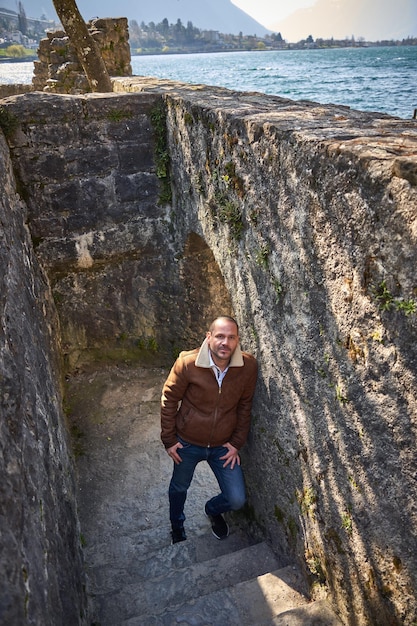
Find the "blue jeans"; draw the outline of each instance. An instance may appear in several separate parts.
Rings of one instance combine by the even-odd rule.
[[[183,448],[177,450],[183,461],[179,464],[175,464],[169,488],[170,520],[173,528],[181,527],[185,521],[184,508],[188,489],[191,483],[197,464],[201,461],[207,461],[217,479],[221,492],[206,503],[206,513],[213,516],[233,510],[238,510],[245,504],[246,496],[242,468],[236,463],[232,471],[230,465],[223,467],[225,461],[219,459],[227,453],[227,448],[221,446],[209,448],[190,444],[180,439]]]

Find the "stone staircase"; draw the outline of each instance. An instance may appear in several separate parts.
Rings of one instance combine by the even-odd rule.
[[[167,490],[172,463],[159,440],[159,397],[166,371],[120,367],[113,367],[79,374],[69,379],[67,403],[71,408],[71,421],[77,460],[80,522],[85,554],[90,610],[88,624],[99,626],[169,626],[178,624],[196,626],[340,626],[340,622],[324,601],[310,602],[304,594],[302,577],[295,567],[284,565],[265,542],[254,542],[231,522],[231,534],[222,542],[213,537],[208,519],[204,514],[204,503],[218,489],[209,467],[202,463],[198,466],[186,505],[186,541],[171,546],[168,513]]]
[[[112,589],[102,587],[100,577],[95,577],[94,588],[89,590],[95,594],[95,608],[101,624],[106,625],[146,626],[182,624],[187,625],[269,626],[273,624],[288,625],[335,625],[340,623],[323,603],[311,603],[297,590],[302,585],[297,571],[292,567],[280,568],[276,558],[265,542],[243,547],[244,539],[235,534],[219,546],[214,544],[216,539],[193,540],[173,546],[164,546],[158,551],[136,560],[124,582],[119,578],[113,581]]]

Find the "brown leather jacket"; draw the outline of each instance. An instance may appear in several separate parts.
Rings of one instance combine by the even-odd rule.
[[[220,446],[229,441],[235,448],[240,449],[245,442],[249,431],[252,401],[257,379],[257,363],[254,357],[237,347],[233,355],[220,389],[213,371],[210,366],[208,345],[205,340],[201,348],[181,353],[174,364],[164,385],[161,401],[161,439],[167,449],[176,444],[179,437],[189,443],[206,447]]]

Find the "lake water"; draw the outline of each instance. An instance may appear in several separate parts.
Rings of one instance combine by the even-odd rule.
[[[396,47],[347,48],[337,49],[267,51],[174,55],[132,56],[133,74],[178,80],[189,83],[221,86],[242,91],[257,91],[298,100],[306,99],[322,103],[343,104],[359,110],[383,112],[410,120],[417,106],[417,46]],[[33,63],[0,63],[0,83],[31,83]]]

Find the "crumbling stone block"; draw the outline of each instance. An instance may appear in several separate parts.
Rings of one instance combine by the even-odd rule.
[[[38,50],[39,61],[34,61],[34,73],[32,82],[34,90],[56,93],[66,93],[79,94],[91,91],[86,77],[68,36],[63,30],[47,32],[47,37],[41,40]],[[110,76],[132,76],[127,18],[95,18],[87,23],[90,33],[97,43]]]

